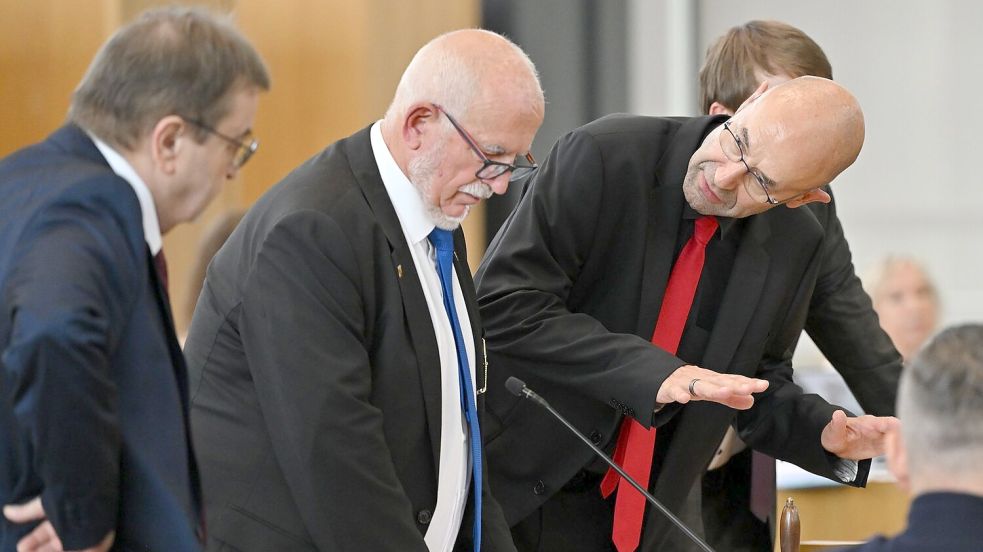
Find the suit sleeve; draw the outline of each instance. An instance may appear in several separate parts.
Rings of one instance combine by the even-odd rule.
[[[318,550],[427,551],[423,539],[413,522],[412,505],[399,482],[384,436],[382,411],[371,403],[372,367],[365,343],[367,336],[363,284],[352,244],[334,221],[319,213],[299,212],[280,220],[264,238],[245,284],[239,329],[249,366],[276,457],[307,530]]]
[[[591,136],[583,131],[576,131],[560,139],[509,219],[493,241],[476,276],[481,315],[486,327],[489,351],[497,356],[495,364],[526,380],[530,385],[564,391],[607,403],[616,397],[631,408],[640,423],[650,426],[657,393],[662,381],[684,362],[635,335],[609,331],[599,320],[570,308],[572,292],[593,249],[615,245],[618,236],[600,235],[598,217],[618,217],[618,182],[607,182],[602,153]]]
[[[133,275],[140,273],[118,218],[113,217],[95,198],[85,202],[48,206],[27,229],[14,260],[2,301],[12,322],[10,343],[2,358],[3,397],[12,407],[20,437],[16,440],[31,447],[25,454],[40,479],[42,503],[65,548],[78,549],[94,545],[115,527],[118,505],[120,438],[117,414],[117,389],[112,377],[110,361],[135,294]]]
[[[901,371],[901,358],[886,333],[882,330],[869,298],[855,273],[850,250],[835,210],[835,202],[815,208],[825,229],[821,272],[812,299],[806,324],[806,330],[825,356],[842,376],[862,407],[867,413],[881,416],[894,415],[898,382]]]
[[[835,482],[859,486],[865,485],[870,466],[870,460],[859,461],[856,478],[846,481],[839,475],[845,461],[826,451],[821,444],[822,431],[831,419],[834,411],[841,410],[852,416],[847,410],[831,404],[816,394],[803,394],[802,389],[792,382],[791,354],[791,349],[784,358],[765,357],[756,376],[769,381],[769,389],[755,396],[755,404],[751,409],[737,412],[736,424],[742,439],[751,447],[776,458],[793,463],[813,473],[827,478]]]

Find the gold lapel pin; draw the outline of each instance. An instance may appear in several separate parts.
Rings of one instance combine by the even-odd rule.
[[[401,278],[403,277],[403,271],[402,266],[400,263],[396,268],[398,278],[402,279]]]

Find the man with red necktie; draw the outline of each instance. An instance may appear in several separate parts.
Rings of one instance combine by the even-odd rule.
[[[489,387],[495,391],[512,374],[524,380],[621,463],[684,521],[700,515],[690,502],[690,494],[731,422],[753,447],[845,484],[864,485],[870,457],[883,451],[884,432],[897,423],[893,418],[849,417],[816,396],[804,396],[791,382],[790,351],[799,335],[817,279],[823,231],[811,210],[796,208],[830,198],[821,188],[855,161],[863,142],[863,114],[850,92],[826,79],[805,77],[752,96],[733,118],[670,119],[616,115],[599,120],[560,138],[508,222],[494,240],[476,278],[489,349]],[[504,509],[519,550],[687,550],[690,545],[628,485],[607,470],[577,438],[561,433],[548,415],[506,393],[488,393],[489,422],[484,425],[493,491]]]

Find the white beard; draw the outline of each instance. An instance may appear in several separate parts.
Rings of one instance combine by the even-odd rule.
[[[444,147],[443,143],[426,153],[416,157],[410,161],[407,168],[409,180],[415,187],[430,218],[438,228],[452,231],[457,229],[470,212],[470,206],[465,206],[464,212],[457,216],[451,216],[445,213],[439,206],[432,203],[432,192],[434,179],[443,157]],[[461,187],[460,191],[470,194],[481,199],[486,199],[493,194],[491,187],[483,182],[477,180]]]

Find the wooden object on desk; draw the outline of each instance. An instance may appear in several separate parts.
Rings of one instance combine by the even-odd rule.
[[[781,552],[799,552],[800,534],[801,529],[798,511],[792,497],[788,497],[779,519],[779,543]]]
[[[910,498],[892,483],[873,481],[864,489],[842,486],[778,490],[778,497],[794,497],[801,523],[801,552],[822,549],[816,544],[805,545],[809,543],[835,540],[854,541],[865,541],[878,534],[892,536],[898,533],[905,527]],[[776,519],[781,519],[780,512],[776,509]]]

